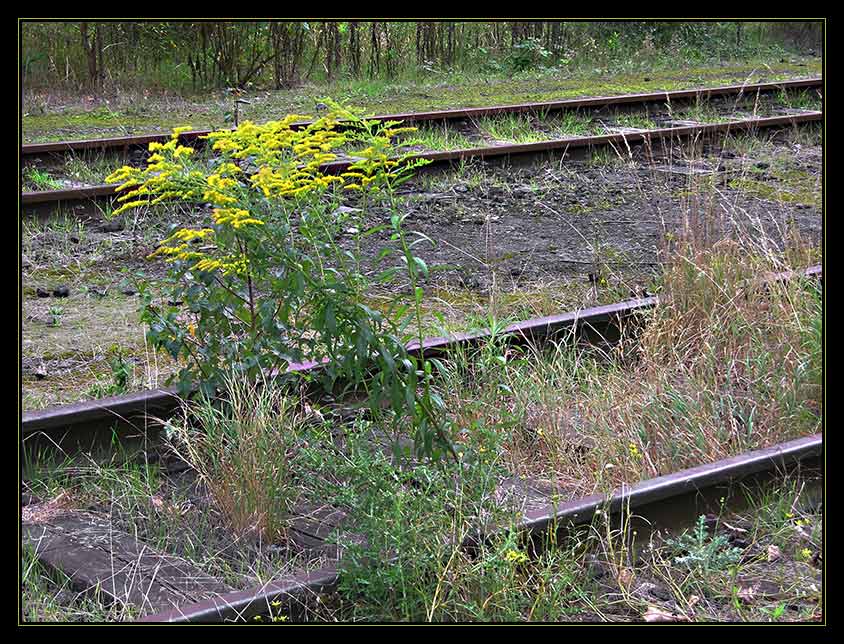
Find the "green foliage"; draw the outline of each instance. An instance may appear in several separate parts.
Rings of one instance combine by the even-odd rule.
[[[513,46],[508,60],[510,67],[517,72],[544,66],[551,60],[551,52],[544,47],[539,39],[535,38],[528,38]]]
[[[421,280],[427,278],[428,266],[411,251],[417,244],[432,241],[421,235],[411,240],[396,209],[394,191],[422,163],[394,155],[393,138],[409,129],[392,122],[367,121],[331,102],[331,111],[303,129],[293,125],[307,117],[294,115],[260,126],[245,121],[237,130],[211,133],[209,138],[217,157],[210,168],[192,162],[193,150],[178,144],[178,128],[168,144],[152,144],[147,168],[122,167],[108,178],[132,189],[120,196],[123,210],[164,202],[212,203],[211,221],[202,228],[177,228],[150,257],[163,257],[170,265],[166,300],[183,302],[188,311],[154,301],[148,289],[142,289],[143,321],[149,325],[148,340],[185,364],[176,377],[183,394],[196,385],[209,397],[232,375],[253,383],[269,373],[282,382],[301,379],[300,365],[310,360],[322,366],[307,374],[329,392],[340,395],[354,388],[368,393],[372,414],[383,415],[382,402],[388,402],[396,424],[411,423],[418,453],[437,458],[451,447],[442,425],[442,402],[429,388],[435,363],[409,355],[404,345],[411,337],[421,341]],[[373,279],[383,286],[403,275],[410,281],[411,302],[395,301],[386,315],[366,305],[372,268],[381,268],[393,261]],[[347,143],[363,147],[346,173],[328,174],[322,165],[337,159],[334,150]],[[365,265],[359,249],[363,238],[387,230],[391,241],[374,259],[375,267]],[[369,207],[377,201],[389,216],[376,222]],[[344,207],[343,199],[354,195],[359,208]]]
[[[49,308],[50,320],[50,326],[57,327],[61,326],[62,322],[62,318],[65,312],[63,306],[54,305]]]
[[[61,182],[55,179],[46,171],[33,167],[28,167],[23,172],[23,190],[54,190],[62,188]]]
[[[87,392],[90,397],[97,398],[119,395],[127,392],[129,388],[134,371],[131,361],[127,360],[123,350],[115,345],[109,351],[109,365],[111,373],[111,380],[106,382],[99,379],[89,387]]]
[[[727,536],[722,534],[716,534],[710,538],[706,524],[706,516],[700,515],[692,531],[685,531],[676,539],[670,539],[665,542],[677,552],[684,553],[673,558],[676,564],[697,572],[706,573],[725,570],[741,561],[742,552],[740,548],[728,546],[729,542]]]
[[[83,84],[173,90],[204,90],[229,87],[289,87],[302,80],[338,79],[342,77],[380,79],[472,71],[497,74],[523,73],[544,68],[596,68],[637,69],[646,61],[719,62],[725,58],[784,53],[786,48],[802,52],[822,45],[822,22],[679,22],[626,20],[581,22],[547,21],[466,22],[318,21],[178,22],[138,21],[87,23],[87,41],[82,42],[83,22],[22,22],[22,69],[26,86],[77,88]],[[97,57],[93,70],[90,65],[89,51]]]

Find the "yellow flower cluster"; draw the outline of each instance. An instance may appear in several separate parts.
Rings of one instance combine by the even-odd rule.
[[[155,205],[169,199],[194,200],[200,195],[198,183],[203,177],[201,172],[187,170],[184,161],[194,153],[194,149],[179,144],[179,136],[192,128],[187,126],[174,129],[170,139],[167,143],[151,142],[147,148],[152,154],[148,157],[146,169],[124,166],[109,175],[105,180],[111,183],[119,183],[116,192],[125,192],[117,199],[122,204],[112,215],[117,215],[130,209],[146,205]],[[154,195],[154,199],[149,198]]]
[[[182,228],[166,239],[162,243],[148,258],[163,257],[167,262],[186,261],[194,261],[191,269],[204,272],[210,272],[220,270],[227,275],[235,274],[240,275],[246,274],[249,262],[247,257],[243,255],[230,255],[222,259],[213,258],[198,251],[191,249],[191,242],[198,239],[205,239],[214,235],[215,231],[209,228],[197,229]]]
[[[248,211],[244,209],[232,208],[223,208],[219,209],[215,209],[212,214],[216,224],[221,225],[229,224],[235,229],[239,229],[244,226],[249,224],[260,225],[264,225],[263,221],[256,218],[252,217]]]
[[[374,144],[355,154],[360,158],[350,166],[349,170],[340,176],[353,181],[344,186],[346,190],[363,190],[379,179],[388,180],[392,173],[401,163],[389,156],[390,144],[390,137],[378,136],[371,139]],[[401,128],[403,130],[416,128]]]
[[[304,127],[296,125],[309,117],[293,114],[279,121],[272,122],[259,126],[248,120],[235,130],[213,131],[208,137],[212,142],[214,150],[236,159],[244,159],[252,156],[258,166],[275,165],[292,155],[301,160],[306,157],[312,157],[311,161],[318,158],[317,165],[335,159],[335,155],[325,154],[343,143],[346,137],[334,130],[337,121],[329,116]]]
[[[343,178],[324,174],[319,167],[338,158],[331,151],[346,142],[346,136],[334,130],[338,121],[330,115],[305,126],[296,125],[308,117],[291,115],[284,119],[258,126],[248,120],[236,130],[214,132],[209,135],[213,149],[233,159],[248,159],[260,169],[250,177],[251,184],[262,192],[266,198],[288,198],[327,188],[333,183],[343,183]],[[233,203],[230,199],[231,195],[222,187],[211,185],[206,195],[207,199],[218,205]],[[219,169],[217,174],[221,177],[225,174]],[[234,168],[234,164],[225,164]]]
[[[198,239],[204,239],[214,234],[214,230],[209,228],[197,229],[182,228],[175,232],[163,241],[159,247],[153,253],[148,256],[149,259],[159,256],[165,256],[167,261],[188,260],[205,258],[201,253],[190,250],[190,243]]]
[[[125,191],[118,199],[122,204],[115,214],[144,205],[153,205],[169,200],[211,203],[214,228],[182,228],[166,239],[149,257],[160,257],[169,262],[188,261],[192,270],[206,272],[219,271],[227,275],[246,275],[249,269],[248,256],[244,254],[241,235],[245,227],[266,225],[264,220],[254,214],[255,192],[267,199],[295,198],[310,193],[320,193],[334,184],[354,190],[367,190],[396,176],[401,160],[392,159],[391,138],[416,128],[396,127],[400,122],[379,123],[363,120],[339,108],[306,126],[301,122],[309,117],[292,114],[279,121],[258,125],[248,121],[235,129],[212,132],[206,138],[221,158],[210,174],[196,165],[189,165],[195,150],[179,143],[179,138],[189,127],[176,128],[168,142],[149,144],[150,155],[145,168],[122,167],[108,177],[108,181],[121,183],[118,190]],[[366,141],[366,146],[346,172],[340,175],[327,174],[322,166],[338,158],[332,151],[349,141]],[[231,235],[221,235],[223,227],[238,234],[239,248],[232,254]],[[191,242],[212,237],[212,247],[198,248]],[[336,131],[341,118],[343,131]]]
[[[209,175],[206,180],[207,187],[203,194],[203,199],[213,204],[222,206],[228,204],[237,203],[238,199],[230,192],[240,184],[237,180],[223,176],[219,173]]]
[[[527,563],[529,559],[527,555],[523,552],[510,549],[505,556],[505,560],[510,563],[522,564]]]

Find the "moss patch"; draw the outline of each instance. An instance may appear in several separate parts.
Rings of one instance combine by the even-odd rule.
[[[329,95],[340,101],[381,113],[483,106],[493,104],[548,101],[583,96],[611,95],[745,82],[772,81],[821,74],[822,68],[819,60],[810,59],[804,64],[785,64],[770,60],[765,64],[731,63],[720,66],[706,66],[618,75],[611,75],[593,70],[572,73],[558,70],[514,77],[455,77],[445,82],[419,80],[409,83],[361,82],[342,82],[329,85],[308,85],[291,90],[255,93],[247,97],[252,103],[242,111],[241,118],[262,121],[273,119],[288,113],[312,113],[321,98]],[[24,142],[46,141],[84,136],[101,137],[143,132],[166,131],[177,125],[191,124],[196,127],[219,127],[229,125],[224,116],[232,109],[231,100],[219,92],[194,99],[153,99],[125,94],[115,101],[125,103],[107,108],[71,107],[55,113],[24,113],[22,124]]]

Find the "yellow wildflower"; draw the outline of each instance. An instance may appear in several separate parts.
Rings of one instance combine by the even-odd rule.
[[[527,563],[529,559],[527,555],[523,552],[511,549],[507,552],[505,556],[505,560],[510,563],[514,563],[519,564]]]

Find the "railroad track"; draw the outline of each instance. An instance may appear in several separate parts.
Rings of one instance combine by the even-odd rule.
[[[817,434],[637,483],[629,488],[618,489],[607,495],[591,495],[560,504],[547,497],[543,499],[532,490],[527,490],[531,503],[515,530],[534,536],[553,531],[560,533],[588,525],[601,513],[605,513],[610,521],[617,522],[630,513],[641,531],[643,525],[651,529],[689,525],[702,511],[724,511],[723,500],[735,486],[760,487],[795,470],[803,474],[820,472],[823,465],[823,435]],[[145,623],[188,623],[245,621],[271,612],[271,608],[295,616],[302,616],[306,609],[318,603],[317,598],[337,590],[340,580],[340,572],[336,565],[327,565],[316,570],[292,574],[282,579],[246,590],[233,592],[144,616],[137,621]],[[473,543],[464,543],[464,547],[473,547]],[[495,536],[487,533],[480,538]]]
[[[667,140],[722,135],[739,131],[784,127],[821,121],[824,113],[817,111],[805,111],[801,113],[737,120],[721,123],[699,124],[636,130],[632,129],[593,136],[566,137],[537,142],[487,146],[447,151],[422,152],[411,157],[429,161],[434,167],[471,159],[491,160],[547,154],[567,155],[575,151],[610,146],[623,149],[631,146],[658,144]],[[737,85],[703,89],[566,100],[551,102],[377,116],[375,120],[400,120],[413,123],[462,121],[506,114],[547,113],[571,110],[641,105],[655,102],[676,103],[692,100],[754,95],[779,91],[818,88],[822,86],[822,78],[749,85]],[[85,214],[95,202],[109,202],[116,197],[113,184],[96,185],[53,190],[22,192],[20,203],[23,212],[36,213],[52,212],[60,207],[67,207],[76,214]],[[22,160],[85,150],[127,150],[166,139],[168,135],[146,135],[140,136],[23,145],[21,149]],[[326,163],[322,169],[328,173],[344,172],[355,159]],[[194,144],[200,143],[209,130],[195,130],[181,134],[183,142]]]
[[[665,102],[678,102],[700,99],[704,100],[719,97],[761,94],[770,92],[822,88],[823,78],[806,79],[683,90],[662,91],[611,96],[569,99],[557,101],[537,102],[500,106],[401,113],[372,116],[372,120],[380,121],[399,120],[409,123],[426,123],[469,119],[513,113],[549,112]],[[164,142],[170,139],[170,134],[149,134],[143,135],[21,144],[21,161],[46,156],[86,150],[115,151],[126,151],[134,147],[146,148],[150,142]],[[202,138],[214,130],[198,129],[182,133],[179,138],[182,143],[201,144]],[[296,125],[302,128],[311,122],[306,121]]]
[[[318,569],[299,573],[244,591],[219,591],[218,582],[183,566],[183,562],[163,554],[151,553],[127,535],[112,535],[109,526],[83,526],[80,538],[71,533],[77,516],[51,530],[38,525],[25,524],[25,537],[31,542],[47,542],[41,561],[64,571],[82,587],[96,586],[108,594],[110,581],[116,599],[124,598],[114,582],[115,576],[140,575],[141,585],[150,584],[143,601],[148,601],[151,592],[159,601],[140,622],[213,622],[248,619],[269,613],[270,606],[295,616],[318,596],[336,589],[341,575],[335,562]],[[566,530],[590,523],[600,510],[615,518],[633,511],[644,524],[664,526],[696,516],[704,508],[716,508],[730,488],[738,483],[761,486],[794,469],[814,471],[822,469],[823,435],[813,435],[641,482],[609,494],[587,496],[560,503],[541,490],[516,478],[508,481],[524,504],[518,530],[532,536],[552,530]],[[110,438],[115,419],[141,432],[156,431],[160,426],[146,424],[146,415],[153,412],[163,419],[181,404],[172,391],[163,390],[88,402],[23,414],[22,431],[23,440],[37,442],[39,436],[59,445],[68,431],[97,432],[106,428]],[[611,341],[618,333],[623,322],[659,304],[655,296],[515,323],[505,330],[505,338],[512,343],[548,340],[564,333],[590,342]],[[431,339],[408,347],[413,352],[424,352],[426,356],[443,355],[456,348],[475,345],[490,337],[486,331]],[[297,529],[312,543],[324,540],[327,528],[338,527],[332,513],[324,514]],[[822,267],[814,266],[800,272],[768,275],[756,281],[756,285],[800,277],[822,279]],[[173,584],[181,584],[210,595],[199,601],[183,601],[172,607]],[[114,559],[139,562],[138,569],[114,573]],[[91,547],[92,539],[104,539],[107,531],[109,548],[125,548],[119,553]],[[477,533],[462,544],[469,549],[493,534]],[[291,365],[294,370],[303,371],[321,368],[319,363]]]

